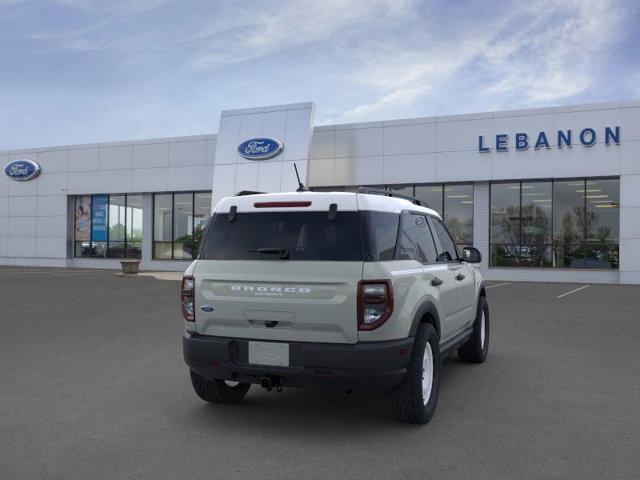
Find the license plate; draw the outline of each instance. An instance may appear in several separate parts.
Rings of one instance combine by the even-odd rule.
[[[248,345],[248,360],[250,364],[281,366],[289,366],[289,345],[286,343],[258,342],[250,341]]]

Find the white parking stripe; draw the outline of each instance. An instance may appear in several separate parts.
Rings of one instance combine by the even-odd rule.
[[[487,289],[491,288],[498,287],[506,285],[511,284],[511,282],[505,282],[503,283],[490,285],[485,287]]]
[[[560,295],[556,298],[561,298],[584,289],[590,286],[588,284],[573,290]]]

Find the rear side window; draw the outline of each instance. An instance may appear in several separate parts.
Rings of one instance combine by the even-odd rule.
[[[360,215],[365,243],[365,259],[368,261],[380,261],[393,260],[396,247],[396,242],[398,238],[398,233],[400,214],[396,213],[375,211],[361,211]]]
[[[414,214],[412,216],[415,235],[417,251],[416,259],[424,264],[435,263],[437,258],[436,248],[426,215]]]
[[[431,218],[434,229],[434,232],[438,239],[440,244],[440,247],[438,251],[437,262],[443,262],[458,260],[458,255],[455,244],[448,232],[440,220],[436,218]]]
[[[281,260],[282,254],[265,253],[264,249],[283,249],[287,252],[289,260],[352,261],[362,261],[364,257],[362,234],[359,224],[358,211],[338,211],[335,218],[330,220],[328,211],[297,212],[262,212],[238,213],[234,222],[229,222],[229,214],[215,214],[202,247],[199,259],[210,260]],[[262,248],[264,253],[257,252]]]
[[[415,237],[413,224],[414,220],[413,215],[405,211],[401,216],[400,228],[398,234],[397,249],[395,255],[395,259],[400,260],[412,260],[416,258],[415,245]]]

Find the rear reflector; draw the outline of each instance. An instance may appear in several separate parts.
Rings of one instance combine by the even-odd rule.
[[[271,208],[292,207],[308,207],[313,203],[310,201],[291,201],[289,202],[258,202],[254,203],[254,208]]]

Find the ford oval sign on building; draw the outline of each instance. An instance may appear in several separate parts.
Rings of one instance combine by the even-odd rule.
[[[243,157],[250,160],[265,160],[277,156],[283,149],[283,144],[278,140],[270,138],[254,138],[246,140],[237,147],[238,153]]]
[[[13,161],[6,165],[4,171],[7,176],[13,180],[20,181],[27,181],[37,177],[41,170],[39,164],[31,160],[25,159]]]

